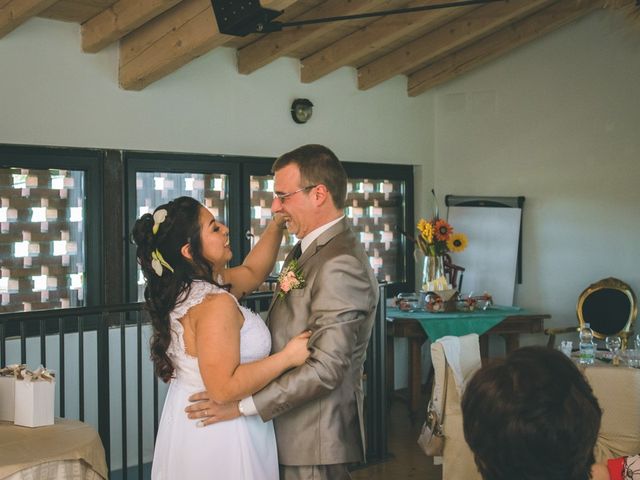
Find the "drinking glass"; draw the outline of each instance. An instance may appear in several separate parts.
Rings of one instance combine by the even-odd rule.
[[[634,338],[635,348],[636,350],[640,350],[640,333],[636,333],[633,338]]]
[[[414,292],[400,292],[396,297],[396,302],[397,306],[400,310],[407,311],[413,310],[419,307],[419,299],[418,295]]]
[[[620,350],[622,342],[620,336],[608,336],[605,340],[605,344],[607,349],[613,354],[613,358],[614,364],[618,359],[618,354]]]
[[[569,358],[571,358],[573,343],[572,341],[562,341],[560,345],[560,350]]]

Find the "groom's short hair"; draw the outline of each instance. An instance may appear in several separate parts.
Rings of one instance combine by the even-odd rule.
[[[291,163],[297,165],[300,171],[301,183],[300,187],[320,184],[325,185],[331,196],[334,206],[340,210],[344,208],[346,199],[346,193],[347,175],[341,163],[333,152],[325,146],[314,144],[309,144],[297,148],[280,156],[272,165],[272,174]]]
[[[515,351],[502,361],[496,361],[480,369],[467,384],[462,400],[464,437],[474,454],[477,467],[485,480],[585,480],[590,478],[590,469],[595,460],[593,452],[600,426],[602,412],[589,384],[573,362],[558,350],[542,347],[526,347]]]

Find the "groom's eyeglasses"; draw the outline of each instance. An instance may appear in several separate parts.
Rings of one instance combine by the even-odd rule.
[[[318,185],[311,185],[309,186],[303,187],[295,191],[286,193],[276,192],[274,192],[274,198],[278,198],[282,203],[288,198],[299,192],[306,191],[316,187]]]

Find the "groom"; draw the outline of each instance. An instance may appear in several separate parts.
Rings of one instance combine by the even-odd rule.
[[[254,395],[232,405],[221,406],[209,401],[204,393],[194,395],[191,400],[202,400],[188,408],[190,418],[201,418],[215,413],[203,422],[208,424],[242,415],[258,414],[265,422],[273,418],[278,446],[281,480],[319,479],[340,480],[351,478],[346,465],[364,460],[363,390],[362,385],[363,363],[373,324],[378,297],[377,283],[364,250],[343,214],[346,192],[347,177],[343,167],[333,152],[322,145],[305,145],[285,154],[276,160],[272,169],[274,176],[274,198],[271,211],[286,217],[288,231],[298,237],[301,250],[298,262],[304,281],[304,287],[290,289],[279,298],[277,290],[270,308],[267,321],[272,334],[272,352],[280,352],[291,337],[308,328],[314,332],[310,340],[311,356],[304,365],[287,372]],[[285,265],[296,255],[297,245],[287,258]]]

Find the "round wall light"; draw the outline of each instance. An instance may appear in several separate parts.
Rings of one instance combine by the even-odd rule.
[[[312,110],[313,104],[310,100],[306,99],[295,99],[291,106],[291,115],[294,121],[299,124],[304,124],[311,118],[312,114]]]

